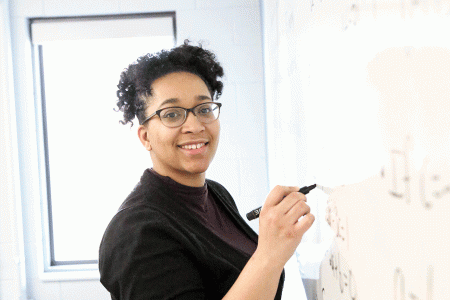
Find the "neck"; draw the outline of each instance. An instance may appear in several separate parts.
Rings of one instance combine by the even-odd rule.
[[[153,166],[153,170],[162,176],[167,176],[169,177],[176,182],[186,186],[196,187],[200,187],[204,186],[205,182],[205,172],[196,174],[188,173],[165,172],[165,170],[161,169],[156,166]]]

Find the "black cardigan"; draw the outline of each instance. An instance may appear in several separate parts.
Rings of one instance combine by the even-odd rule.
[[[100,246],[99,259],[100,281],[111,294],[113,300],[127,300],[172,299],[181,300],[222,299],[234,283],[250,257],[221,240],[191,214],[183,204],[179,202],[164,182],[146,170],[139,183],[123,204],[106,229]],[[240,216],[234,200],[225,188],[217,182],[206,180],[208,189],[241,230],[257,243],[257,235]],[[280,300],[285,276],[283,270],[275,299]]]

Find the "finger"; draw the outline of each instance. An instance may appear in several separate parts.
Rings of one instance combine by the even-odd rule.
[[[303,201],[298,201],[286,214],[286,220],[292,224],[296,223],[301,217],[306,215],[310,213],[310,207]]]
[[[304,197],[304,201],[307,202],[307,198],[305,194],[299,192],[301,196],[302,194]]]
[[[292,192],[287,196],[277,205],[277,209],[278,209],[280,213],[286,214],[295,205],[300,201],[302,202],[306,202],[306,197],[304,194],[297,192]]]
[[[314,214],[308,213],[305,215],[299,220],[298,221],[295,225],[295,229],[299,231],[302,235],[311,227],[315,220],[315,216],[313,215]]]
[[[288,195],[279,203],[277,205],[275,208],[278,213],[282,215],[286,215],[292,208],[300,202],[305,204],[306,196],[298,192],[293,192],[295,193],[291,193]]]
[[[283,186],[277,185],[277,186],[273,188],[267,197],[266,201],[264,205],[268,207],[274,206],[281,202],[283,199],[285,197],[291,193],[293,192],[297,192],[300,188],[296,186]]]

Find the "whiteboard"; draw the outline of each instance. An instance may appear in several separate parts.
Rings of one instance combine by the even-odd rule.
[[[397,0],[387,1],[336,1],[326,0],[296,1],[279,0],[264,2],[264,23],[269,165],[270,184],[288,184],[303,185],[315,183],[336,188],[330,195],[317,191],[308,195],[308,202],[316,216],[316,222],[303,239],[297,252],[299,269],[303,278],[318,279],[310,299],[417,299],[426,300],[450,298],[450,244],[445,240],[450,234],[450,43],[446,37],[450,36],[450,1]],[[306,257],[312,253],[306,249],[314,249],[315,257]]]

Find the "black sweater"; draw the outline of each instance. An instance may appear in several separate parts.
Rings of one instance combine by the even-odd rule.
[[[100,281],[108,290],[114,300],[127,300],[172,299],[181,300],[222,299],[234,283],[251,255],[234,247],[219,237],[194,214],[188,206],[178,199],[173,188],[149,170],[146,170],[139,183],[123,204],[108,226],[100,245],[99,258]],[[226,189],[217,182],[206,180],[208,190],[231,221],[254,242],[257,243],[257,235],[240,216],[234,201]],[[275,299],[280,300],[284,279],[283,271]]]

